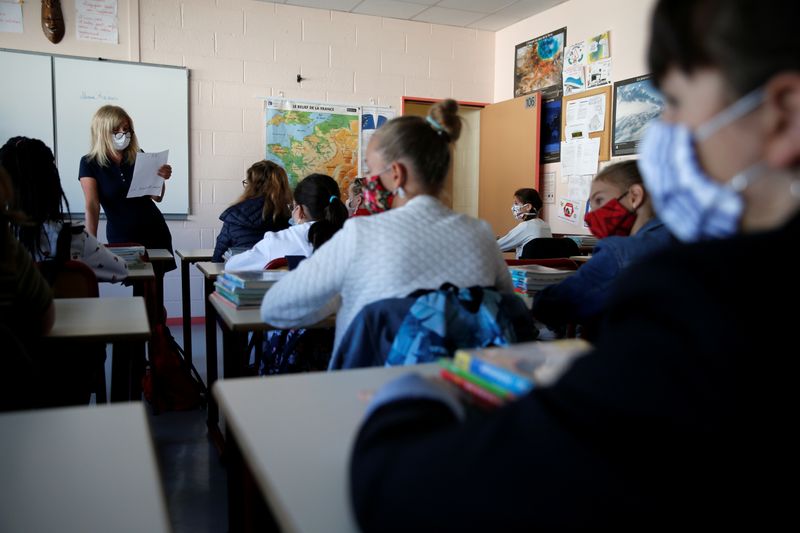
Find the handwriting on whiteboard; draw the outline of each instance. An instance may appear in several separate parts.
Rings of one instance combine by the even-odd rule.
[[[85,91],[81,91],[80,100],[89,100],[112,101],[118,101],[119,99],[117,96],[106,95],[101,92],[94,93]]]

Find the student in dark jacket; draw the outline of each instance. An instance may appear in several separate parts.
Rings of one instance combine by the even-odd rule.
[[[242,181],[245,191],[238,201],[223,212],[219,217],[223,222],[223,226],[217,238],[213,258],[213,262],[222,262],[224,253],[230,248],[251,248],[264,237],[265,232],[276,232],[288,228],[292,195],[285,170],[274,162],[264,160],[254,163],[248,170],[246,179]]]
[[[636,261],[667,247],[673,242],[673,238],[665,226],[655,215],[651,201],[643,183],[636,161],[632,160],[607,166],[593,180],[589,199],[591,210],[585,218],[590,230],[599,240],[591,258],[576,273],[560,283],[550,286],[536,294],[532,310],[533,316],[549,328],[558,331],[570,323],[580,323],[583,327],[583,337],[591,340],[596,337],[598,324],[606,307],[614,284],[627,268]]]
[[[351,487],[355,514],[363,531],[547,531],[555,529],[628,530],[726,529],[772,530],[794,521],[794,495],[779,481],[795,479],[796,438],[791,438],[796,374],[794,338],[798,316],[789,309],[800,297],[796,263],[772,259],[800,243],[800,45],[796,36],[795,0],[660,0],[656,6],[649,55],[650,67],[668,102],[662,120],[649,125],[639,161],[658,216],[682,242],[632,267],[614,295],[597,346],[551,386],[543,386],[496,412],[462,422],[446,401],[451,396],[413,376],[379,391],[355,442],[351,466]],[[762,42],[777,52],[765,56]]]

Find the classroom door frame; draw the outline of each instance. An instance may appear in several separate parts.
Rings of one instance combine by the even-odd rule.
[[[443,192],[440,199],[445,205],[458,211],[477,216],[477,207],[478,183],[475,184],[475,197],[474,214],[470,208],[464,206],[471,204],[468,202],[461,206],[463,207],[454,206],[456,197],[454,191],[454,180],[453,175],[454,167],[451,167]],[[401,114],[406,116],[407,104],[415,104],[425,106],[430,106],[445,99],[442,98],[430,98],[424,97],[402,96]],[[474,111],[479,112],[491,103],[456,100],[460,107]],[[475,147],[475,153],[479,153],[479,144]],[[474,170],[479,174],[479,167]],[[479,135],[477,138],[479,143]]]

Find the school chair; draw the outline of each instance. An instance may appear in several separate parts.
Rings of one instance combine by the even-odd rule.
[[[573,239],[566,238],[536,238],[524,245],[520,259],[540,259],[563,258],[579,255],[580,251],[578,246]]]
[[[270,261],[265,265],[264,270],[273,270],[288,269],[288,261],[286,257],[279,257]]]

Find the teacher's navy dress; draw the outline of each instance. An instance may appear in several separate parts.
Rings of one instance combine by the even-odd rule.
[[[106,168],[87,156],[82,156],[80,163],[79,177],[90,177],[97,181],[99,200],[107,219],[106,236],[109,243],[120,243],[129,242],[141,244],[147,248],[160,248],[172,251],[171,234],[162,214],[150,196],[127,198],[128,192],[133,174],[134,165],[124,161],[118,165],[111,160]],[[176,269],[174,260],[170,262],[160,262],[156,263],[164,272]]]

